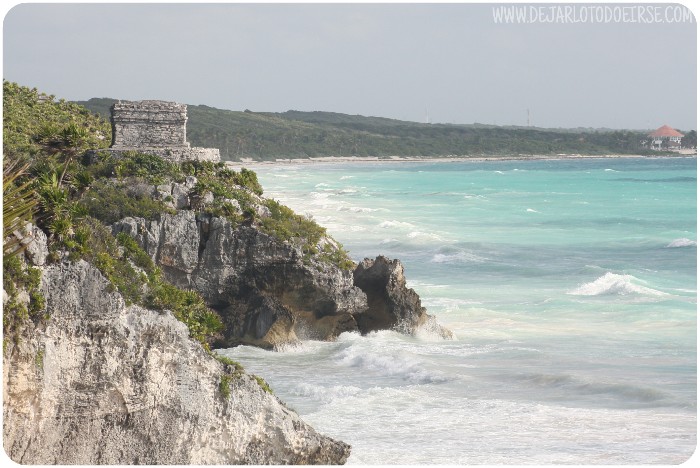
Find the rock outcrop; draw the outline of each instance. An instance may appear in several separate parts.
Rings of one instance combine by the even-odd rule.
[[[189,338],[186,326],[168,313],[160,313],[135,306],[127,306],[97,269],[84,261],[43,266],[42,287],[50,319],[31,330],[31,323],[17,342],[8,343],[3,355],[4,411],[4,450],[14,461],[24,464],[330,464],[343,463],[349,454],[349,446],[318,434],[276,398],[261,387],[254,377],[226,366],[205,352],[199,344]]]
[[[220,312],[226,325],[225,340],[220,346],[230,346],[243,343],[270,348],[278,347],[305,338],[325,340],[333,338],[345,331],[358,331],[356,317],[364,313],[367,307],[366,295],[353,284],[352,273],[316,259],[305,258],[300,250],[292,245],[282,242],[252,226],[234,225],[224,218],[183,210],[174,215],[163,214],[156,220],[150,221],[140,218],[127,218],[113,225],[113,233],[125,232],[132,236],[162,269],[167,280],[181,288],[197,290],[212,308]]]
[[[420,329],[426,329],[436,333],[445,338],[452,338],[452,332],[439,325],[434,316],[428,315],[426,309],[422,306],[418,294],[412,289],[407,288],[403,265],[397,259],[391,260],[383,256],[378,256],[375,260],[365,259],[357,266],[354,272],[354,284],[367,294],[368,308],[366,313],[356,316],[358,327],[363,334],[378,330],[392,329],[409,334],[413,334]]]

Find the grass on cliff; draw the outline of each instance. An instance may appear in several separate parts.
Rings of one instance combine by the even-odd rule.
[[[300,247],[307,262],[314,256],[327,263],[335,265],[344,270],[351,270],[355,266],[348,254],[338,242],[334,241],[336,248],[326,242],[320,250],[319,246],[323,238],[327,237],[326,229],[307,217],[297,214],[293,210],[273,199],[266,199],[265,206],[270,210],[270,216],[260,219],[260,226],[263,231],[283,242],[290,242]]]
[[[146,253],[127,236],[112,236],[109,225],[127,216],[155,219],[163,213],[175,212],[155,194],[158,185],[184,182],[188,176],[196,176],[197,183],[189,195],[192,199],[210,194],[215,201],[195,208],[201,212],[228,218],[235,224],[244,223],[255,226],[281,240],[301,245],[305,255],[341,265],[352,264],[344,251],[324,248],[319,252],[318,243],[326,230],[273,201],[261,199],[263,191],[254,172],[246,169],[235,171],[226,168],[224,163],[198,162],[171,163],[156,156],[134,152],[117,157],[107,152],[84,153],[88,149],[100,149],[108,146],[111,133],[109,123],[81,107],[6,81],[4,85],[4,167],[14,164],[26,169],[3,188],[3,194],[10,193],[14,187],[24,187],[36,201],[23,216],[43,230],[48,238],[49,262],[83,259],[97,266],[127,302],[159,310],[171,310],[177,318],[187,324],[191,335],[206,346],[222,329],[221,320],[196,292],[182,290],[168,283]],[[37,315],[44,306],[38,291],[35,269],[8,258],[3,261],[5,287],[11,300],[2,311],[7,330],[16,329],[20,323]],[[19,301],[19,289],[29,291],[29,301]],[[267,219],[259,210],[265,205],[273,215]]]
[[[37,322],[46,318],[43,313],[45,301],[40,289],[41,270],[27,264],[21,260],[19,256],[3,256],[3,288],[7,296],[3,308],[3,350],[9,340],[17,340],[19,329],[25,321],[31,320]]]
[[[18,165],[27,169],[2,188],[24,187],[32,193],[38,203],[25,215],[48,235],[48,262],[86,260],[98,268],[127,302],[158,310],[171,310],[176,317],[187,325],[191,336],[206,346],[224,328],[217,314],[209,309],[198,292],[182,290],[166,282],[149,257],[127,236],[114,237],[107,225],[125,216],[139,216],[152,219],[169,210],[162,202],[146,195],[144,188],[168,178],[185,179],[187,170],[151,155],[132,154],[125,158],[115,158],[99,154],[90,162],[80,157],[86,149],[107,148],[111,134],[109,123],[82,107],[16,84],[5,81],[3,99],[4,108],[3,163]],[[4,335],[10,338],[27,320],[41,320],[45,304],[39,290],[40,271],[25,262],[20,255],[3,257],[3,285],[9,299],[3,308]]]

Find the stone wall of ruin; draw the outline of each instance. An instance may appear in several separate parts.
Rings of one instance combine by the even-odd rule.
[[[187,105],[164,101],[148,100],[146,101],[118,101],[112,107],[111,119],[112,125],[112,145],[109,151],[117,155],[127,151],[138,151],[156,155],[173,162],[181,162],[187,160],[220,161],[219,148],[191,148],[186,138]]]
[[[116,149],[139,148],[189,147],[186,137],[187,105],[162,101],[119,101],[113,105],[111,118],[113,131],[112,147]]]

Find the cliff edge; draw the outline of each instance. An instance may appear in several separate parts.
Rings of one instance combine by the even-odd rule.
[[[263,387],[254,376],[248,375],[238,367],[220,362],[189,337],[187,327],[168,312],[158,312],[133,305],[129,306],[95,267],[81,260],[44,266],[40,284],[49,319],[26,327],[16,340],[6,344],[3,362],[4,418],[3,438],[5,451],[15,462],[27,464],[340,464],[347,459],[350,449],[348,445],[319,434]]]

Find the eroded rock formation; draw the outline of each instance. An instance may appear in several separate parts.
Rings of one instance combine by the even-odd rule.
[[[434,316],[428,314],[425,308],[421,304],[420,298],[414,290],[407,287],[403,266],[399,260],[391,260],[383,256],[379,256],[374,260],[366,258],[357,267],[354,272],[354,284],[358,287],[367,295],[368,307],[367,313],[361,314],[356,317],[359,330],[364,334],[373,331],[387,329],[394,329],[411,335],[422,328],[435,332],[445,338],[452,338],[452,332],[439,325]]]
[[[200,345],[189,338],[186,326],[168,313],[160,313],[135,306],[127,306],[97,269],[83,261],[50,265],[43,268],[42,287],[50,319],[34,329],[26,328],[17,342],[8,344],[3,355],[4,411],[3,439],[5,451],[14,461],[24,464],[330,464],[343,463],[349,455],[349,446],[319,434],[273,396],[264,390],[252,376],[229,368],[204,351]],[[227,393],[222,384],[222,377],[227,377]]]
[[[182,288],[194,289],[201,293],[209,305],[219,311],[227,327],[223,347],[242,343],[271,348],[294,342],[300,338],[330,340],[343,332],[358,330],[355,317],[365,312],[367,305],[365,293],[353,285],[352,273],[316,259],[305,259],[299,249],[287,243],[283,243],[253,227],[244,225],[234,225],[226,219],[184,210],[174,215],[162,214],[158,220],[148,221],[141,218],[127,218],[113,225],[113,233],[125,232],[132,236],[162,269],[168,281]]]

